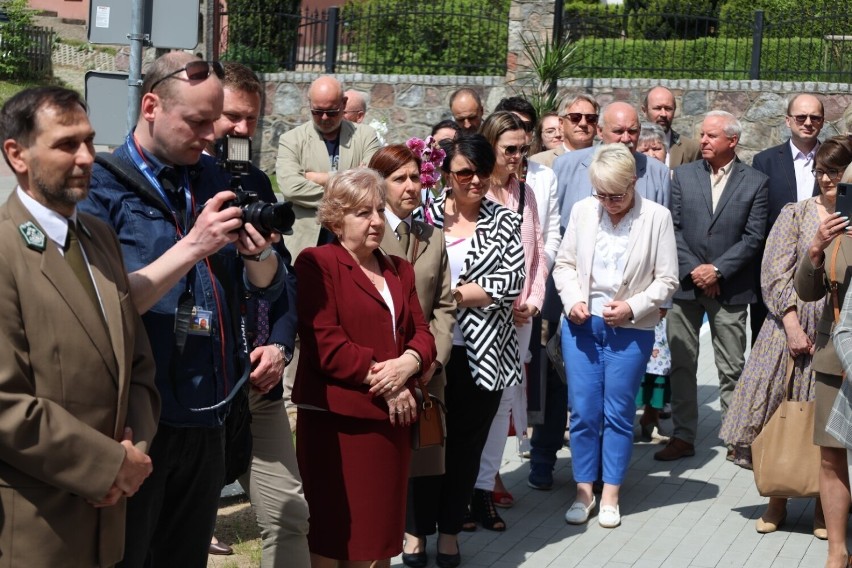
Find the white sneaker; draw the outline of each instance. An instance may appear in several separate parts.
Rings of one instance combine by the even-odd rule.
[[[588,507],[581,502],[575,501],[565,514],[565,521],[570,524],[579,525],[584,524],[588,521],[591,511],[596,507],[596,500],[594,496]]]
[[[619,508],[616,504],[616,506],[601,506],[598,515],[599,525],[604,528],[613,528],[617,527],[621,524],[621,520]]]

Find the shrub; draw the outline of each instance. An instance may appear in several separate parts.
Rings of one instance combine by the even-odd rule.
[[[665,41],[588,39],[579,40],[576,44],[576,64],[574,69],[578,76],[593,78],[606,77],[672,79],[718,79],[741,80],[749,78],[751,54],[751,41],[742,39],[703,38],[694,40],[669,40]],[[805,38],[779,38],[763,41],[760,78],[766,80],[801,81],[850,81],[852,67],[848,62],[844,66],[832,59],[826,68],[824,45],[819,39]],[[616,67],[611,62],[619,62]]]
[[[720,12],[720,35],[727,37],[751,37],[756,10],[764,10],[764,37],[790,38],[795,37],[822,37],[826,35],[841,35],[846,34],[852,21],[846,0],[824,0],[805,3],[795,0],[727,0]]]
[[[34,52],[37,44],[31,33],[34,29],[34,11],[29,8],[27,0],[1,0],[0,7],[9,21],[0,25],[0,77],[19,80],[36,78],[33,72],[34,67],[29,59],[34,56]]]
[[[261,67],[278,69],[291,67],[290,62],[295,52],[295,44],[297,40],[297,31],[301,15],[299,11],[299,0],[229,0],[227,26],[228,47],[225,54],[230,54],[231,59],[252,66],[255,71],[262,72]],[[258,61],[250,58],[261,55],[265,58]]]
[[[345,32],[341,42],[350,53],[352,65],[365,72],[452,75],[501,75],[505,73],[508,38],[507,22],[510,0],[443,0],[439,2],[423,3],[416,0],[356,0],[345,5],[342,16]]]
[[[635,24],[632,28],[632,37],[643,37],[647,39],[693,39],[715,35],[718,31],[718,13],[716,0],[649,0],[646,8],[636,11],[632,18]]]
[[[623,7],[618,5],[596,4],[589,4],[585,2],[572,2],[564,7],[563,28],[568,39],[577,39],[585,37],[622,37],[628,25],[627,13]]]

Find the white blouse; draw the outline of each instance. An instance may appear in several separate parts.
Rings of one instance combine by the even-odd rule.
[[[590,314],[602,317],[604,309],[604,305],[612,301],[619,289],[622,283],[627,254],[631,226],[635,216],[635,208],[631,208],[617,225],[613,225],[608,213],[600,206],[601,216],[596,238],[595,249],[590,284]]]

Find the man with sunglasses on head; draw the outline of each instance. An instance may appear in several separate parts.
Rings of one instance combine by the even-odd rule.
[[[804,200],[819,194],[819,186],[811,171],[814,166],[814,159],[820,143],[818,138],[824,124],[824,109],[821,99],[809,94],[798,94],[788,101],[785,122],[790,131],[790,138],[778,145],[759,152],[752,158],[752,166],[769,177],[769,190],[767,220],[765,236],[769,233],[782,208],[788,203]],[[750,314],[750,323],[753,345],[767,315],[767,309],[760,294],[760,268],[763,254],[761,249],[761,253],[755,264],[755,277],[759,300],[751,305]]]
[[[284,239],[294,259],[306,248],[321,245],[331,241],[331,234],[316,222],[316,209],[331,175],[336,172],[367,164],[372,156],[380,147],[375,131],[367,125],[353,123],[343,117],[347,102],[343,87],[338,80],[330,76],[321,76],[312,83],[308,92],[309,108],[312,120],[281,135],[276,164],[276,173],[279,189],[286,200],[292,203],[296,219],[293,229],[293,235]]]
[[[673,169],[679,165],[701,159],[701,151],[697,141],[682,136],[672,129],[672,123],[676,109],[676,102],[673,93],[665,87],[659,86],[647,91],[641,109],[647,120],[660,126],[665,134],[665,141],[669,149],[666,155],[666,165]]]
[[[563,113],[559,117],[563,133],[562,145],[550,150],[546,150],[533,155],[530,160],[551,168],[556,158],[567,152],[587,148],[592,146],[596,132],[596,127],[599,116],[600,106],[594,98],[585,94],[578,94],[565,104]]]
[[[250,297],[275,302],[285,285],[284,266],[271,244],[277,237],[261,233],[249,223],[243,223],[241,209],[228,203],[236,196],[221,178],[215,159],[202,153],[214,138],[214,125],[223,109],[222,64],[204,61],[184,52],[173,52],[156,59],[145,76],[138,123],[122,145],[110,156],[99,156],[93,171],[91,192],[79,208],[106,220],[118,234],[129,275],[132,300],[145,325],[156,363],[156,384],[162,400],[162,413],[150,451],[155,470],[128,504],[124,567],[160,566],[205,567],[225,472],[223,423],[242,374],[250,370],[240,324],[243,298]]]

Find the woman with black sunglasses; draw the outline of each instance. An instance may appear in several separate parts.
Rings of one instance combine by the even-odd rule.
[[[486,199],[495,160],[491,145],[479,134],[464,134],[442,145],[447,154],[442,167],[448,181],[447,191],[428,206],[426,218],[444,233],[457,313],[457,319],[450,358],[445,368],[447,382],[445,391],[446,423],[445,474],[436,482],[431,494],[421,493],[412,534],[420,539],[439,531],[436,563],[439,568],[453,568],[461,563],[457,539],[479,469],[479,459],[504,388],[521,381],[517,336],[512,317],[512,307],[524,284],[524,267],[519,215]],[[426,554],[405,555],[403,559],[407,566],[426,566]]]

